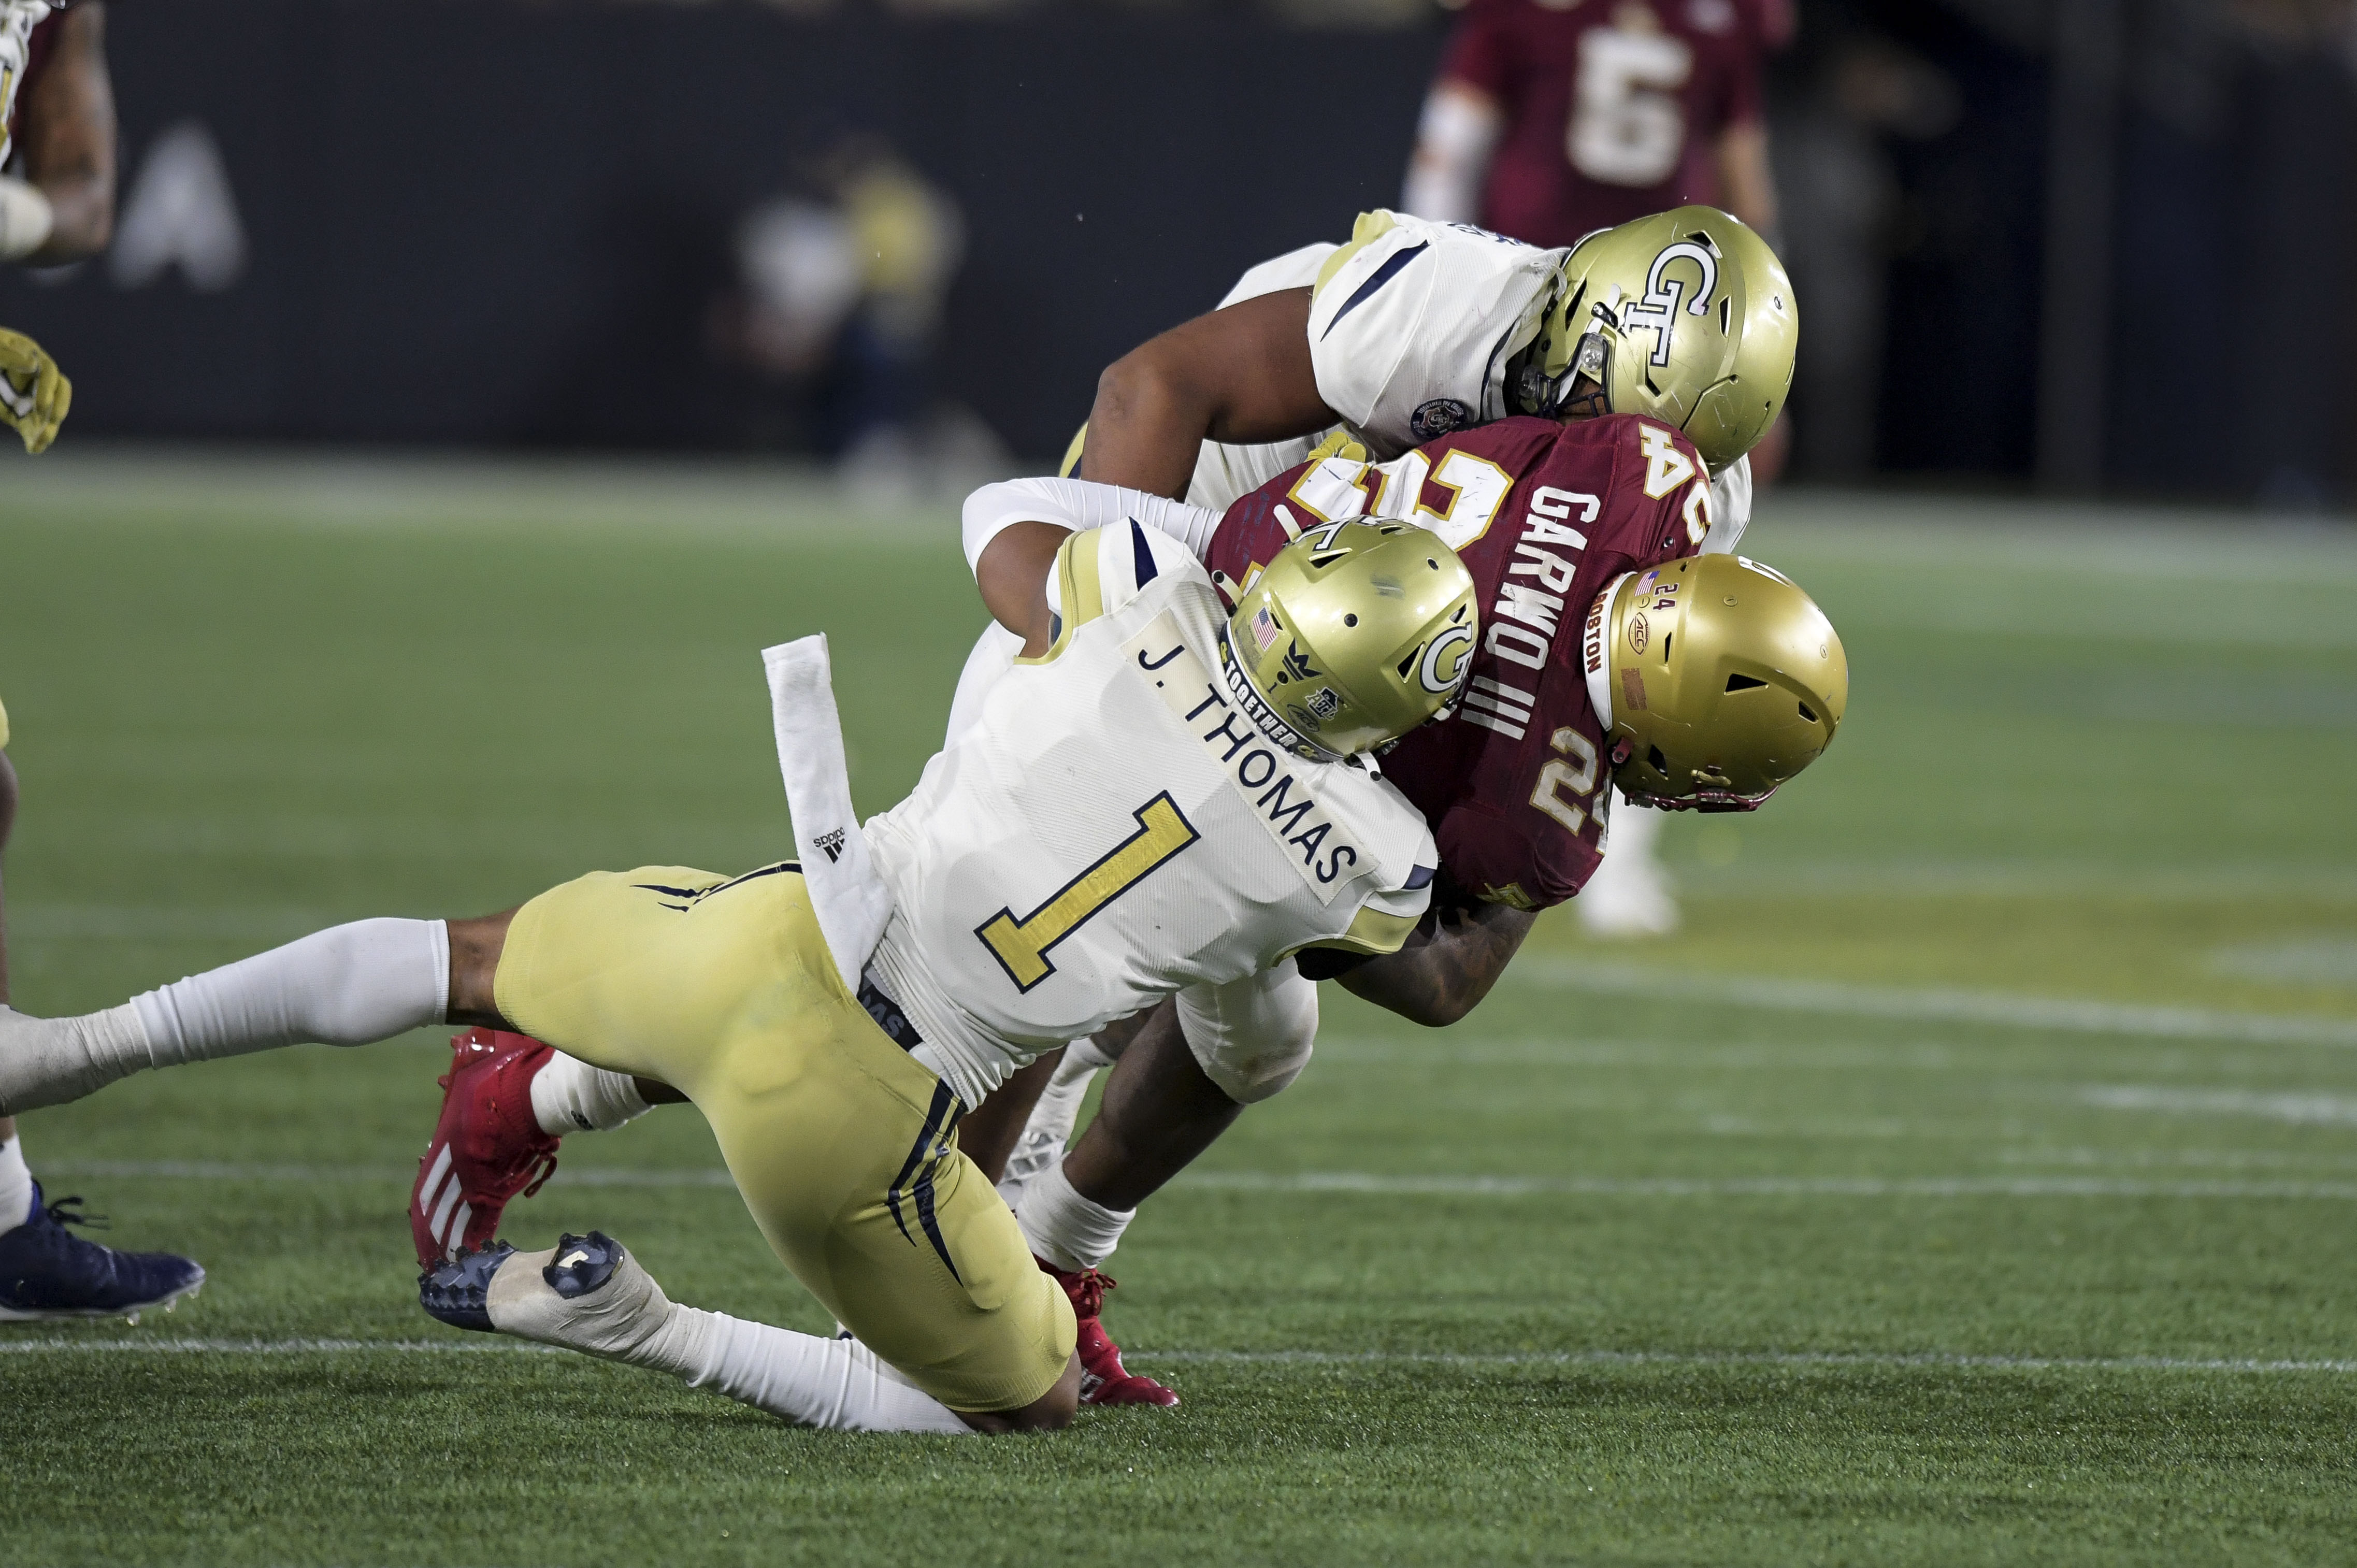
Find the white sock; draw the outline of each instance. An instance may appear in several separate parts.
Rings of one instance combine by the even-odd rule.
[[[69,1101],[135,1070],[234,1056],[304,1042],[366,1045],[444,1018],[450,978],[447,926],[441,921],[382,918],[349,923],[142,994],[122,1006],[74,1018],[39,1020],[0,1007],[0,1114]]]
[[[662,1331],[648,1348],[646,1361],[686,1380],[802,1424],[832,1430],[967,1434],[974,1431],[957,1414],[919,1389],[856,1340],[823,1338],[675,1305]]]
[[[1015,1215],[1035,1254],[1069,1272],[1098,1268],[1114,1251],[1136,1210],[1114,1211],[1078,1194],[1060,1164],[1032,1179],[1026,1187]]]
[[[1006,1163],[996,1190],[1011,1208],[1018,1206],[1023,1189],[1038,1176],[1061,1163],[1089,1088],[1097,1073],[1113,1063],[1089,1038],[1071,1043],[1035,1106]]]
[[[974,1430],[856,1341],[821,1338],[673,1304],[636,1259],[625,1252],[608,1282],[586,1295],[565,1298],[549,1285],[546,1272],[559,1254],[554,1250],[511,1255],[494,1274],[485,1308],[499,1331],[663,1372],[804,1424],[837,1430],[964,1433]]]
[[[596,1068],[558,1051],[531,1080],[530,1094],[534,1115],[543,1133],[559,1137],[579,1131],[612,1131],[651,1110],[630,1075]]]
[[[27,1222],[30,1216],[34,1189],[33,1178],[22,1154],[19,1137],[13,1135],[0,1143],[0,1234],[4,1234]]]

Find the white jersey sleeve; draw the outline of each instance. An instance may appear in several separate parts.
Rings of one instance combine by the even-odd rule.
[[[1288,288],[1314,286],[1322,263],[1340,246],[1329,242],[1318,242],[1298,248],[1251,267],[1219,303],[1219,309]]]
[[[1710,509],[1711,523],[1701,547],[1701,553],[1733,553],[1743,536],[1752,513],[1753,484],[1748,452],[1723,468],[1712,478]]]
[[[1469,226],[1432,222],[1380,209],[1361,215],[1350,243],[1338,248],[1320,263],[1308,326],[1313,368],[1321,397],[1384,459],[1424,441],[1506,415],[1505,371],[1509,359],[1533,339],[1563,252],[1543,250]]]

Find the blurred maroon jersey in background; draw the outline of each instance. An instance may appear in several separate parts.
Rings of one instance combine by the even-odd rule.
[[[1544,247],[1568,246],[1585,233],[1689,201],[1725,205],[1715,147],[1726,129],[1760,122],[1762,60],[1792,34],[1792,0],[1472,0],[1451,35],[1436,83],[1468,87],[1495,103],[1504,119],[1482,188],[1479,220],[1484,227]]]

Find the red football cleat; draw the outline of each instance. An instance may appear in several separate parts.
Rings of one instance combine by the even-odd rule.
[[[553,1047],[522,1035],[478,1028],[454,1036],[452,1070],[437,1081],[447,1090],[437,1126],[423,1157],[408,1213],[421,1269],[430,1271],[463,1251],[479,1250],[494,1240],[506,1202],[535,1193],[556,1169],[558,1139],[542,1132],[531,1106],[530,1079],[554,1057]]]
[[[1100,1318],[1104,1294],[1117,1286],[1114,1279],[1093,1269],[1075,1273],[1064,1271],[1034,1255],[1040,1268],[1057,1280],[1071,1299],[1078,1320],[1077,1350],[1082,1365],[1080,1401],[1088,1404],[1175,1406],[1181,1402],[1177,1392],[1151,1378],[1128,1372],[1122,1361],[1120,1348],[1106,1333]]]

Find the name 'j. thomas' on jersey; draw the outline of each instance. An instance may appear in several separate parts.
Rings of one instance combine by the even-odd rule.
[[[1426,907],[1437,854],[1421,815],[1388,780],[1357,764],[1313,761],[1285,752],[1230,700],[1219,660],[1226,610],[1202,566],[1179,543],[1133,521],[1072,534],[1056,558],[1057,638],[1041,657],[1018,660],[985,697],[978,720],[932,759],[909,799],[865,824],[871,851],[896,906],[871,968],[927,1042],[922,1055],[969,1106],[1041,1050],[1085,1036],[1196,982],[1223,983],[1265,970],[1307,946],[1373,953],[1395,950]]]
[[[1698,553],[1712,523],[1712,489],[1697,453],[1679,432],[1640,415],[1616,415],[1563,423],[1519,416],[1442,438],[1384,464],[1351,453],[1321,458],[1281,475],[1226,510],[1205,556],[1223,594],[1239,592],[1292,534],[1318,521],[1369,514],[1421,522],[1456,550],[1475,582],[1483,630],[1463,703],[1450,718],[1410,732],[1382,757],[1383,770],[1433,826],[1444,875],[1470,897],[1524,908],[1545,908],[1574,897],[1601,862],[1610,786],[1604,736],[1582,669],[1581,630],[1593,602],[1616,577]]]

